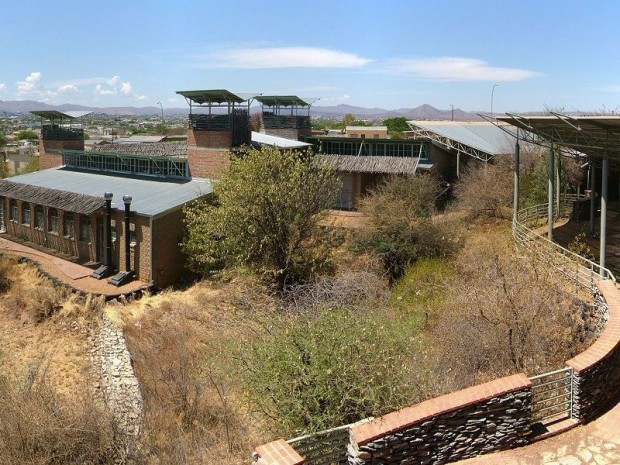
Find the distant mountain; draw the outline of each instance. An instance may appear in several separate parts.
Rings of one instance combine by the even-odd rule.
[[[160,115],[162,110],[159,106],[137,107],[92,107],[74,104],[52,105],[40,102],[30,100],[16,101],[4,101],[0,100],[0,113],[28,113],[32,111],[43,110],[74,111],[91,111],[95,113],[110,115],[137,116]],[[182,114],[188,114],[188,108],[164,108],[165,115]]]
[[[311,107],[311,114],[314,116],[321,116],[335,118],[341,117],[346,114],[352,114],[361,119],[384,119],[392,117],[403,116],[408,119],[417,120],[451,120],[453,115],[455,121],[479,121],[483,119],[477,113],[464,111],[459,109],[455,109],[452,116],[452,110],[439,110],[427,104],[421,105],[415,108],[401,108],[394,110],[388,110],[377,108],[368,109],[366,108],[342,104],[335,106],[315,106]]]
[[[333,106],[320,106],[316,105],[311,107],[311,115],[335,119],[339,119],[346,114],[352,114],[358,118],[376,120],[399,116],[403,116],[409,119],[424,120],[450,120],[452,116],[452,110],[441,110],[426,104],[421,105],[415,108],[401,108],[394,110],[389,110],[378,108],[368,108],[343,104]],[[72,104],[52,105],[31,100],[15,101],[0,101],[0,113],[27,113],[38,110],[81,111],[91,111],[98,114],[129,116],[152,116],[161,114],[161,108],[157,106],[137,107],[92,107]],[[459,109],[454,109],[454,120],[462,121],[482,120],[476,113],[464,111]],[[185,115],[189,113],[189,108],[164,108],[165,115]]]

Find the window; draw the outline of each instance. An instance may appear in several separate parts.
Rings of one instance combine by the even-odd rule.
[[[55,234],[58,234],[58,212],[55,208],[50,208],[48,211],[48,231]]]
[[[41,206],[36,206],[35,209],[34,225],[35,229],[43,230],[44,228],[44,216],[43,207]]]
[[[31,208],[29,203],[23,201],[22,206],[22,223],[25,225],[30,226],[31,222]]]
[[[9,214],[9,219],[12,221],[17,221],[18,219],[18,211],[17,204],[16,200],[12,199],[11,201],[10,199]]]
[[[80,216],[80,241],[85,242],[91,242],[91,226],[90,217],[86,216]]]
[[[74,218],[74,214],[70,212],[65,212],[63,216],[63,227],[64,237],[72,239],[75,237],[74,230],[75,223]]]

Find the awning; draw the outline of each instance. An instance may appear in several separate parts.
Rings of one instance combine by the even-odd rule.
[[[553,143],[580,153],[584,153],[590,156],[603,158],[606,154],[611,159],[620,160],[620,116],[575,116],[552,113],[551,115],[537,116],[510,114],[496,118],[499,121],[507,123],[524,131],[523,136],[524,140],[536,143]]]
[[[48,188],[16,183],[6,180],[0,180],[0,196],[5,196],[9,198],[27,202],[48,207],[56,208],[65,211],[88,215],[105,206],[105,200],[101,197],[97,197]]]
[[[316,155],[336,170],[342,172],[385,174],[404,174],[413,175],[419,169],[429,170],[435,165],[421,162],[418,157],[371,156],[337,155]]]

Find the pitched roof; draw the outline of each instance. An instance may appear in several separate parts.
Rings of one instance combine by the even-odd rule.
[[[29,192],[30,197],[26,199],[35,203],[42,203],[36,195],[49,191],[51,198],[55,194],[69,203],[48,205],[81,213],[80,202],[90,199],[95,199],[103,205],[103,193],[108,192],[114,193],[113,206],[124,209],[122,200],[123,194],[132,196],[131,210],[139,214],[155,217],[168,211],[176,209],[189,202],[212,192],[212,180],[201,178],[194,178],[190,180],[164,180],[156,178],[140,178],[129,176],[104,174],[59,168],[25,174],[5,179],[0,182],[8,197],[10,192]],[[89,206],[84,213],[91,213],[93,207]]]
[[[80,214],[90,214],[104,206],[104,198],[98,197],[44,187],[12,182],[8,179],[0,180],[0,195],[15,199],[22,201],[30,202],[45,206],[73,212]]]
[[[435,165],[426,163],[419,163],[419,157],[370,156],[338,155],[316,155],[338,171],[347,172],[372,173],[379,174],[414,174],[417,169],[430,169]]]

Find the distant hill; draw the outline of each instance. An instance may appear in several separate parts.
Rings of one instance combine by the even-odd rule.
[[[415,108],[401,108],[394,110],[389,110],[378,108],[368,108],[343,104],[333,106],[320,106],[316,105],[311,107],[311,115],[339,119],[346,114],[352,114],[361,119],[371,119],[376,120],[399,116],[403,116],[409,119],[426,120],[450,120],[452,116],[452,110],[441,110],[426,104],[421,105]],[[84,111],[90,111],[101,114],[129,116],[149,116],[161,114],[161,108],[157,106],[135,107],[91,107],[73,104],[53,105],[30,100],[10,101],[0,101],[0,113],[28,113],[35,110]],[[476,113],[464,111],[459,109],[454,109],[454,120],[461,121],[482,120]],[[165,115],[184,115],[189,112],[189,108],[164,108]]]

